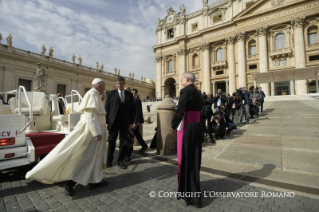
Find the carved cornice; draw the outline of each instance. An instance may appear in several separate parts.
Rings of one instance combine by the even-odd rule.
[[[161,62],[163,58],[163,56],[156,56],[155,59],[156,62]]]
[[[256,29],[256,32],[258,36],[263,36],[267,35],[268,27],[269,26],[264,26],[266,27],[261,27]]]
[[[183,56],[181,55],[186,55],[188,52],[188,50],[186,49],[179,49],[177,52],[178,55]]]
[[[244,40],[245,38],[246,33],[244,32],[240,32],[236,35],[238,41],[239,40]]]
[[[291,24],[293,28],[298,28],[303,27],[303,26],[305,23],[305,18],[307,17],[303,16],[300,16],[302,17],[298,17],[296,18],[291,20]]]
[[[205,43],[201,45],[200,46],[201,51],[208,50],[210,49],[210,43]]]
[[[226,41],[228,45],[234,44],[236,41],[236,36],[228,36],[230,37],[226,37],[225,40]]]
[[[198,47],[196,47],[188,49],[188,53],[193,53],[197,52],[201,49],[199,45]]]

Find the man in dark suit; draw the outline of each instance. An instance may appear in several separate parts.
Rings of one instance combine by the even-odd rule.
[[[142,147],[139,151],[139,152],[143,152],[148,149],[148,147],[141,135],[139,129],[139,125],[144,123],[144,121],[142,109],[142,105],[141,101],[138,96],[138,91],[137,89],[133,89],[132,92],[134,99],[133,103],[134,105],[134,118],[133,127],[133,131],[136,137],[136,138]]]
[[[264,92],[262,91],[262,87],[259,87],[259,92],[261,97],[259,103],[260,101],[261,107],[261,112],[263,112],[263,107],[264,99],[266,96]]]
[[[250,106],[252,103],[250,97],[250,93],[246,88],[246,87],[243,88],[242,99],[242,104],[243,106],[241,110],[241,114],[240,123],[242,123],[242,120],[245,112],[245,114],[246,124],[250,124]]]
[[[108,92],[108,94],[105,106],[106,114],[106,127],[109,132],[108,144],[107,163],[107,167],[112,167],[113,157],[116,145],[116,140],[120,131],[120,137],[119,156],[117,161],[119,168],[126,169],[127,167],[123,160],[127,152],[127,148],[125,144],[125,141],[127,137],[128,131],[132,129],[133,125],[134,116],[133,115],[133,95],[128,91],[124,90],[125,83],[125,79],[122,77],[118,77],[117,82],[117,89]]]

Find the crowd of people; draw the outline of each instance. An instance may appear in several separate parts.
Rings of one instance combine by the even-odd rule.
[[[262,87],[254,88],[252,93],[245,88],[247,87],[243,87],[232,93],[232,97],[228,93],[227,97],[220,88],[214,97],[209,93],[206,94],[205,92],[201,93],[204,103],[204,107],[201,112],[201,123],[204,130],[202,134],[202,142],[204,139],[204,133],[207,133],[212,143],[216,143],[216,140],[223,139],[226,134],[232,136],[231,131],[238,128],[236,127],[240,124],[250,124],[250,119],[255,115],[259,118],[259,111],[263,112],[263,106],[265,95],[263,91],[262,92]]]

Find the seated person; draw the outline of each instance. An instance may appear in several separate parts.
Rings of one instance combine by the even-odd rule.
[[[216,140],[223,139],[225,135],[225,124],[223,119],[221,119],[221,114],[219,112],[215,112],[217,113],[213,116],[212,117],[212,124],[215,135],[215,138]]]
[[[219,109],[219,113],[221,114],[221,120],[222,118],[225,124],[225,127],[228,127],[226,134],[228,135],[232,135],[231,132],[233,129],[237,129],[236,125],[230,120],[230,117],[228,113],[225,113],[223,109]]]

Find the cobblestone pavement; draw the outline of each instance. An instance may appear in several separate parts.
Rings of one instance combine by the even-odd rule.
[[[170,197],[159,197],[159,195],[168,195],[168,193],[160,193],[160,191],[167,192],[175,192],[177,187],[177,167],[173,165],[145,157],[134,155],[133,159],[130,163],[127,170],[123,170],[114,165],[112,168],[106,170],[104,173],[105,180],[109,182],[108,186],[89,191],[87,186],[75,185],[75,197],[67,197],[64,193],[64,183],[59,183],[51,185],[47,185],[34,181],[29,181],[24,178],[26,172],[32,168],[29,166],[21,167],[17,170],[11,170],[4,172],[1,176],[0,211],[100,211],[194,211],[199,209],[192,206],[188,206],[181,200],[177,200],[174,196]],[[207,195],[203,199],[203,207],[200,211],[315,211],[319,211],[319,196],[296,193],[294,197],[270,197],[271,193],[280,194],[280,192],[289,192],[289,190],[285,190],[262,186],[254,183],[248,184],[244,182],[233,179],[218,176],[205,173],[201,173],[201,189]],[[209,197],[216,194],[212,192],[257,192],[258,197],[221,197]],[[150,197],[150,191],[155,191],[155,197]]]

